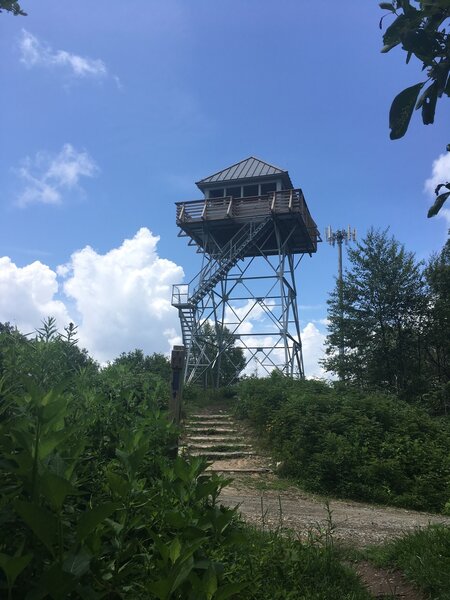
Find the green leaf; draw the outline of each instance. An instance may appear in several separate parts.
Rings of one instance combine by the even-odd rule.
[[[14,504],[14,508],[19,515],[32,530],[39,539],[53,555],[54,549],[53,547],[57,529],[57,519],[51,512],[44,508],[28,502],[17,500]]]
[[[77,554],[71,553],[66,557],[63,563],[62,567],[65,572],[69,573],[78,579],[88,571],[92,555],[86,548],[82,547]]]
[[[31,554],[24,555],[22,556],[12,557],[2,553],[0,553],[0,567],[4,572],[6,576],[8,584],[10,590],[13,586],[15,581],[18,576],[26,567],[34,556]]]
[[[40,442],[39,447],[39,458],[43,459],[51,453],[56,447],[62,443],[66,442],[67,438],[67,432],[63,430],[58,431],[47,434]]]
[[[112,502],[108,502],[85,511],[81,516],[77,525],[77,536],[79,540],[83,540],[104,520],[120,507],[120,504]]]
[[[213,568],[210,566],[206,572],[204,576],[202,581],[204,588],[206,594],[207,600],[211,600],[216,592],[218,587],[217,578],[216,574]]]
[[[386,2],[381,2],[380,4],[379,2],[379,7],[384,10],[389,10],[393,12],[395,11],[395,9],[392,3]]]
[[[405,29],[408,25],[408,19],[403,13],[394,20],[392,24],[388,27],[383,36],[383,41],[384,45],[381,51],[382,53],[386,53],[401,42],[401,35]]]
[[[131,488],[130,483],[120,476],[114,472],[108,471],[106,474],[108,484],[112,492],[122,498],[125,498],[128,494]]]
[[[432,124],[434,121],[435,112],[438,95],[438,86],[436,81],[427,88],[422,96],[419,100],[417,104],[417,108],[422,107],[422,120],[425,125]]]
[[[176,571],[176,574],[169,592],[172,593],[186,580],[193,568],[194,564],[194,560],[192,556],[189,556],[187,560],[185,560],[181,563]]]
[[[171,527],[178,529],[186,527],[186,519],[181,513],[174,511],[168,511],[164,516],[164,521]]]
[[[172,563],[175,563],[180,555],[181,549],[181,545],[180,541],[178,537],[176,537],[171,543],[169,547],[169,557]]]
[[[244,589],[250,584],[244,583],[237,582],[239,583],[234,583],[228,584],[218,589],[214,598],[214,600],[225,600],[236,594],[240,592]]]
[[[44,572],[38,587],[39,591],[45,591],[46,593],[44,597],[50,596],[54,600],[66,600],[69,596],[70,592],[74,589],[77,583],[76,578],[71,574],[64,571],[59,563],[54,563],[48,570]]]
[[[75,495],[79,492],[67,480],[48,471],[46,471],[40,478],[41,491],[46,498],[55,509],[59,511],[68,495]]]
[[[155,582],[150,582],[152,583],[147,584],[147,589],[152,593],[160,600],[165,600],[169,597],[171,585],[170,579],[161,579]]]
[[[427,217],[430,218],[438,214],[442,207],[445,202],[450,195],[450,191],[442,194],[437,197],[434,203],[430,208],[428,212]]]
[[[394,99],[391,106],[389,116],[389,126],[391,130],[390,137],[392,140],[401,138],[406,132],[420,91],[426,82],[422,82],[408,88],[399,93]]]

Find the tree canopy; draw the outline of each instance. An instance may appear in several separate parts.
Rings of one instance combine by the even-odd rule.
[[[412,56],[416,57],[422,64],[422,71],[426,73],[423,80],[401,91],[393,100],[389,115],[390,136],[393,141],[404,136],[408,128],[414,110],[421,110],[422,122],[426,125],[434,123],[437,100],[443,96],[450,96],[450,38],[447,32],[450,15],[450,0],[394,0],[390,2],[380,2],[380,8],[389,11],[379,22],[382,28],[385,16],[393,15],[395,19],[387,28],[383,36],[383,52],[387,52],[400,45],[407,54],[405,62],[409,63]],[[450,195],[450,184],[447,180],[436,187],[436,199],[428,213],[428,217],[435,216]]]
[[[348,251],[350,266],[344,274],[341,291],[338,284],[329,301],[329,334],[327,341],[325,368],[336,373],[343,379],[366,387],[382,389],[400,394],[419,389],[421,384],[421,367],[418,342],[425,316],[426,298],[424,281],[420,266],[413,255],[385,231],[381,232],[372,229],[357,247]],[[342,344],[344,348],[343,357],[338,351]]]
[[[0,0],[0,13],[4,11],[9,12],[16,16],[20,15],[21,16],[26,16],[28,13],[24,12],[18,2],[14,0]]]

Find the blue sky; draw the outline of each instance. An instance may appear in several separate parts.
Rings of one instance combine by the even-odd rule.
[[[194,182],[252,154],[288,170],[295,186],[302,188],[318,228],[354,226],[361,238],[369,227],[387,228],[422,260],[442,247],[449,224],[449,214],[428,221],[425,215],[432,196],[423,187],[448,142],[442,129],[450,116],[446,100],[439,102],[434,126],[424,127],[416,114],[406,137],[395,142],[389,141],[388,110],[395,93],[421,79],[420,64],[405,65],[405,54],[398,49],[381,55],[380,10],[376,1],[349,0],[344,3],[253,0],[146,0],[125,2],[48,0],[22,2],[28,17],[0,16],[0,278],[0,321],[11,320],[23,329],[38,327],[40,319],[52,311],[61,323],[70,318],[79,324],[81,341],[102,361],[138,345],[148,351],[166,351],[178,335],[176,315],[169,305],[169,284],[193,277],[200,266],[198,256],[177,235],[173,202],[202,197]],[[333,286],[337,263],[336,250],[323,243],[314,257],[305,257],[298,277],[303,328],[310,324],[308,371],[314,374],[323,337],[327,295]],[[436,168],[449,177],[450,163],[442,157]]]

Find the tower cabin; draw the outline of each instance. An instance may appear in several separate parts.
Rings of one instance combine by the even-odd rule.
[[[182,232],[210,256],[218,256],[245,224],[256,225],[265,221],[271,221],[273,225],[266,233],[263,239],[255,239],[255,243],[248,243],[241,258],[263,255],[277,255],[280,251],[280,242],[283,246],[283,252],[290,254],[306,253],[311,255],[316,252],[319,239],[318,229],[310,213],[301,189],[294,188],[288,172],[254,157],[250,157],[195,183],[204,195],[204,199],[176,203],[176,221]]]

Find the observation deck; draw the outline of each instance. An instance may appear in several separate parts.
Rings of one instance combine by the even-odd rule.
[[[251,224],[256,225],[265,221],[272,221],[272,224],[265,228],[263,237],[258,237],[254,242],[247,245],[243,257],[259,256],[262,252],[266,255],[278,255],[280,250],[280,244],[285,245],[285,252],[292,254],[316,253],[320,236],[317,226],[310,213],[301,189],[290,189],[269,192],[263,195],[244,197],[227,196],[176,203],[176,224],[188,236],[205,252],[211,256],[217,255],[245,225]]]

